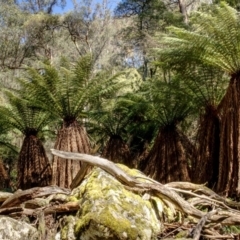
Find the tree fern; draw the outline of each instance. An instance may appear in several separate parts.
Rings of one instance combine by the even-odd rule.
[[[186,142],[187,139],[179,128],[179,124],[184,121],[187,116],[192,112],[192,104],[189,95],[185,94],[185,86],[176,78],[172,78],[169,82],[165,82],[159,77],[151,80],[148,84],[146,94],[152,106],[152,114],[156,123],[158,128],[154,143],[148,155],[143,160],[140,165],[140,167],[145,173],[162,182],[177,181],[179,180],[186,181],[190,180],[188,166],[187,162],[190,160],[190,155],[186,148]],[[178,164],[178,170],[176,167]],[[189,145],[191,145],[188,140]]]
[[[239,159],[239,151],[234,151],[239,148],[239,133],[240,105],[239,107],[240,79],[240,28],[239,13],[234,9],[225,4],[222,4],[208,9],[204,12],[198,13],[191,19],[192,23],[189,30],[174,28],[170,28],[171,36],[166,38],[168,47],[168,50],[161,50],[162,56],[165,61],[165,66],[169,66],[176,70],[181,72],[181,68],[186,69],[195,66],[207,65],[213,68],[217,71],[221,71],[227,75],[231,76],[228,86],[217,109],[220,122],[219,164],[219,172],[217,182],[217,191],[226,191],[226,194],[232,195],[239,192],[239,181],[234,179],[240,179],[240,176],[237,170],[240,164]],[[195,70],[192,69],[192,76],[195,76]]]
[[[35,69],[29,69],[28,76],[19,80],[20,84],[24,90],[28,99],[33,101],[34,106],[38,107],[49,113],[54,120],[61,121],[62,126],[58,131],[56,142],[54,147],[61,150],[88,153],[90,152],[90,142],[84,125],[87,120],[87,113],[91,107],[95,104],[102,98],[111,96],[122,87],[132,83],[134,81],[122,81],[122,75],[127,74],[127,72],[117,74],[109,77],[101,73],[93,75],[93,62],[91,56],[87,56],[81,57],[79,61],[75,63],[69,63],[66,59],[62,59],[58,67],[45,63],[40,71]],[[54,156],[53,161],[53,183],[63,187],[69,187],[73,179],[82,165],[72,160],[62,160]]]
[[[5,107],[1,106],[0,110],[2,117],[2,123],[9,128],[19,130],[23,134],[24,138],[22,146],[19,154],[18,161],[18,187],[24,189],[36,186],[45,186],[51,183],[51,168],[43,146],[38,136],[38,135],[50,121],[50,114],[43,112],[38,108],[31,106],[30,102],[25,99],[19,97],[7,91],[6,94],[8,99],[9,105]]]

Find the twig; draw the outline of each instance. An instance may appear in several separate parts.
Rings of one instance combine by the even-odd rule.
[[[206,222],[210,217],[218,212],[218,210],[214,210],[210,212],[209,212],[204,216],[203,216],[194,229],[190,232],[189,236],[193,238],[193,240],[199,240],[201,233],[202,229]]]

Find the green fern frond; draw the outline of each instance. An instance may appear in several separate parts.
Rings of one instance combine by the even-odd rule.
[[[21,132],[26,135],[30,131],[32,130],[36,132],[42,131],[45,126],[51,121],[50,116],[51,115],[45,112],[44,112],[39,108],[32,106],[30,102],[25,99],[18,97],[13,94],[9,92],[5,92],[8,98],[9,105],[5,107],[1,106],[0,111],[2,115],[2,120],[4,124],[10,128],[18,129]]]
[[[226,4],[222,4],[221,6],[216,6],[209,12],[197,13],[196,17],[192,19],[193,24],[191,30],[187,30],[173,27],[169,29],[173,36],[166,38],[170,47],[166,54],[167,55],[173,57],[172,62],[173,65],[179,64],[183,62],[190,62],[199,61],[217,67],[230,74],[235,73],[240,70],[240,19],[237,11]]]

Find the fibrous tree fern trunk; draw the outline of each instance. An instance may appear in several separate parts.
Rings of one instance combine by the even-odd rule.
[[[217,188],[218,192],[224,192],[224,194],[232,196],[240,193],[240,71],[236,74],[232,75],[226,94],[223,99],[220,105],[221,122],[220,133],[220,151],[219,174]]]
[[[30,134],[25,137],[19,156],[18,161],[18,188],[25,189],[35,187],[39,187],[46,186],[51,184],[52,174],[52,170],[44,148],[41,142],[35,134]]]
[[[4,167],[3,161],[1,159],[0,162],[0,189],[7,188],[9,188],[9,185],[10,181],[9,176],[7,172]]]
[[[216,187],[218,177],[219,165],[219,158],[220,136],[220,123],[218,111],[217,107],[210,104],[206,104],[204,113],[200,117],[199,129],[197,136],[197,155],[195,159],[193,159],[192,172],[192,176],[191,178],[193,182],[198,183],[207,183],[209,187],[213,188]]]
[[[127,145],[119,135],[112,135],[109,139],[103,151],[102,156],[102,157],[110,160],[116,163],[121,163],[126,165],[130,167],[133,167],[133,163],[131,160],[129,147]]]
[[[140,165],[140,167],[145,173],[158,181],[162,183],[167,183],[173,181],[190,181],[189,173],[188,169],[187,160],[187,155],[184,147],[181,141],[181,137],[175,125],[168,125],[160,129],[154,144],[152,148],[147,157],[143,161]]]
[[[72,120],[65,120],[62,127],[58,132],[57,139],[54,148],[58,150],[73,152],[86,153],[90,153],[90,144],[85,127],[81,125],[74,119]],[[52,184],[57,186],[69,188],[72,182],[72,181],[79,171],[81,167],[81,162],[77,162],[72,160],[66,159],[62,159],[56,156],[53,157],[53,162],[52,166],[53,170],[53,180]]]

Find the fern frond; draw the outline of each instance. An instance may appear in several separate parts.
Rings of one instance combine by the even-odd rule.
[[[2,115],[2,120],[6,126],[9,126],[9,128],[13,128],[17,129],[24,134],[28,134],[28,131],[33,130],[37,132],[42,131],[45,126],[51,121],[50,117],[50,113],[44,112],[41,109],[31,105],[31,104],[28,100],[18,97],[13,94],[9,92],[6,92],[7,98],[8,96],[9,105],[4,107],[2,106],[0,107],[0,111]]]
[[[212,11],[207,13],[201,12],[197,13],[196,17],[192,20],[193,24],[191,30],[187,30],[178,28],[171,27],[170,30],[172,36],[166,38],[170,47],[169,50],[165,51],[165,54],[169,56],[169,64],[177,65],[188,61],[188,63],[193,62],[202,62],[218,68],[230,74],[235,73],[240,70],[240,21],[239,14],[236,10],[225,4],[221,4],[223,5],[214,7]],[[170,61],[170,57],[174,58]]]

